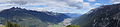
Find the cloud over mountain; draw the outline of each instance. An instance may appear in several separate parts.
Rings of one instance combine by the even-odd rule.
[[[57,6],[62,7],[60,6],[64,7],[62,6],[67,7],[65,6],[72,7],[76,7],[80,8],[81,6],[78,5],[82,2],[84,1],[82,0],[0,0],[0,3],[8,3],[21,5],[32,4],[37,4],[41,5],[45,4],[43,5],[53,6]]]

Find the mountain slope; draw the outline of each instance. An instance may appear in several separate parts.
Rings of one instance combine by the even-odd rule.
[[[79,18],[73,21],[73,24],[82,26],[83,27],[120,27],[120,21],[119,23],[120,19],[119,21],[120,17],[120,4],[114,4],[112,5],[107,5],[99,7],[90,11],[90,13],[87,13],[83,15]]]
[[[13,20],[15,15],[16,17],[20,16],[18,17],[34,17],[35,19],[39,19],[44,22],[57,23],[58,23],[62,21],[67,18],[68,18],[70,17],[64,14],[60,13],[47,12],[41,12],[29,10],[23,9],[16,7],[17,8],[13,7],[12,8],[4,10],[0,12],[0,17],[7,18],[5,19],[10,19],[11,20],[12,19]],[[19,19],[20,19],[20,18],[16,18]]]

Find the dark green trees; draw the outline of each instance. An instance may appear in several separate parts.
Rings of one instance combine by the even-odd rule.
[[[6,23],[6,27],[21,27],[19,25],[12,22],[7,21]]]
[[[8,21],[6,23],[6,27],[24,27],[26,26],[21,26],[18,24]]]

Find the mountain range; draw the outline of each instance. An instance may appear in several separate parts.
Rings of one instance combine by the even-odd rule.
[[[69,18],[71,17],[65,14],[54,12],[50,12],[44,11],[46,12],[41,11],[27,10],[23,8],[15,7],[13,7],[9,9],[6,9],[0,12],[0,22],[1,24],[5,22],[6,20],[9,21],[14,22],[20,24],[24,26],[35,27],[47,27],[50,23],[53,24],[57,24],[63,21],[64,19]]]

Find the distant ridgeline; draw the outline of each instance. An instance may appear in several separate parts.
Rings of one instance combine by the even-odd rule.
[[[9,20],[15,22],[21,22],[25,20],[25,21],[29,20],[27,21],[35,19],[34,20],[39,20],[43,22],[48,22],[56,24],[63,21],[64,19],[69,18],[70,18],[70,17],[66,15],[61,13],[47,12],[43,12],[30,10],[23,9],[16,7],[12,7],[12,8],[4,10],[0,12],[0,17],[1,23],[3,21],[4,23],[5,20]],[[33,22],[34,22],[35,21],[33,21]]]
[[[114,4],[112,5],[108,5],[102,6],[92,10],[89,12],[83,15],[79,18],[73,21],[72,24],[79,25],[82,27],[120,27],[120,4]]]

